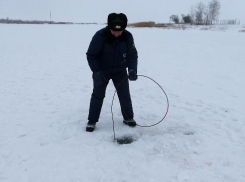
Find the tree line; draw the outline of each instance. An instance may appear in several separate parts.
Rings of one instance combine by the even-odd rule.
[[[200,2],[196,5],[191,7],[190,13],[187,15],[182,14],[182,19],[179,18],[178,15],[173,15],[170,17],[170,21],[172,21],[176,23],[188,23],[198,25],[212,25],[216,20],[217,22],[220,12],[221,5],[220,2],[217,0],[213,0],[206,5],[204,3]]]

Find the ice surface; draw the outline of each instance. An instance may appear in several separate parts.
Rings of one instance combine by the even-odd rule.
[[[24,182],[28,181],[43,182],[93,181],[100,182],[116,181],[149,182],[232,182],[245,182],[245,125],[244,121],[245,99],[245,77],[244,73],[245,61],[244,45],[245,39],[244,33],[239,33],[240,27],[229,28],[224,31],[217,29],[210,31],[205,31],[198,29],[174,30],[154,29],[129,29],[134,36],[139,55],[139,74],[147,75],[156,80],[164,89],[168,95],[170,103],[170,109],[167,118],[157,126],[150,128],[131,128],[123,124],[118,99],[115,99],[115,104],[113,109],[115,117],[115,129],[117,137],[130,136],[136,139],[133,143],[126,145],[119,145],[113,141],[113,134],[110,107],[114,89],[113,85],[109,83],[100,121],[94,133],[85,132],[89,105],[92,88],[92,79],[85,55],[90,41],[94,33],[104,26],[86,25],[0,25],[0,182]],[[151,82],[140,77],[136,82],[130,82],[131,92],[135,115],[135,121],[150,124],[160,120],[166,108],[166,101],[160,90]]]

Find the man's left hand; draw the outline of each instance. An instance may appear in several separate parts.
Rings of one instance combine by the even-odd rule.
[[[128,77],[130,81],[136,81],[138,77],[136,73],[136,71],[131,69],[129,72],[129,73]]]

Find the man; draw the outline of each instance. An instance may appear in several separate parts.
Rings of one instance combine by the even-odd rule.
[[[94,85],[90,103],[90,106],[86,131],[93,132],[95,128],[97,122],[98,122],[103,102],[105,95],[106,88],[108,84],[110,79],[112,79],[114,85],[117,90],[118,97],[120,102],[121,110],[123,117],[123,122],[129,126],[136,127],[129,88],[129,84],[128,79],[132,81],[137,80],[137,65],[138,59],[137,51],[135,47],[133,38],[132,34],[125,29],[127,25],[127,19],[126,15],[122,13],[118,14],[114,13],[108,14],[108,21],[107,19],[108,26],[96,32],[96,33],[93,37],[86,54],[87,56],[88,63],[93,73],[92,77]],[[128,69],[128,75],[127,72],[127,67]]]

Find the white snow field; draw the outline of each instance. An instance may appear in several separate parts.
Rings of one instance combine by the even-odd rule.
[[[130,144],[120,145],[113,141],[113,135],[111,113],[111,104],[114,88],[112,84],[108,85],[100,120],[95,131],[91,133],[85,132],[90,99],[92,91],[92,75],[86,60],[86,52],[91,39],[95,32],[104,27],[100,25],[6,25],[0,24],[0,182],[149,182],[245,182],[245,86],[245,60],[245,34],[238,31],[243,27],[217,27],[210,31],[204,31],[199,28],[182,30],[169,30],[157,28],[127,28],[134,36],[139,55],[138,74],[151,77],[161,85],[168,95],[170,104],[169,112],[165,120],[158,125],[150,128],[130,128],[122,123],[118,100],[116,97],[113,109],[115,122],[116,137],[127,136],[132,136],[136,140]],[[155,83],[140,76],[136,82],[130,82],[131,93],[135,115],[135,120],[140,124],[150,125],[159,121],[166,112],[166,99]]]

